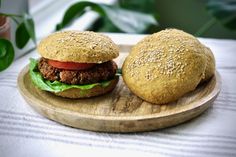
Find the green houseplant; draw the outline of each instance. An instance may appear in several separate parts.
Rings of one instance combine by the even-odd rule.
[[[95,31],[117,32],[134,33],[152,33],[158,31],[158,24],[157,20],[159,17],[155,8],[156,2],[155,0],[139,0],[141,1],[131,0],[127,1],[123,0],[119,0],[117,5],[108,5],[89,2],[85,1],[81,1],[73,4],[66,10],[63,16],[62,21],[58,23],[55,27],[55,31],[58,31],[69,25],[77,18],[81,16],[86,12],[90,10],[97,12],[101,17],[88,29]],[[232,30],[236,30],[236,4],[235,0],[209,0],[206,4],[206,8],[212,16],[212,19],[202,26],[195,34],[196,36],[200,36],[215,25],[218,22],[228,28]],[[14,15],[10,14],[0,13],[0,16],[6,16],[11,18],[18,25],[17,29],[15,33],[16,43],[17,48],[23,48],[29,40],[33,40],[36,46],[36,40],[35,33],[34,22],[31,16],[27,14],[21,15]],[[0,38],[0,71],[4,70],[12,63],[14,56],[14,50],[10,41],[5,39]]]

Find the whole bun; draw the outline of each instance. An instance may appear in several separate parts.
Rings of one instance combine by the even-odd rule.
[[[88,31],[83,32],[75,31],[60,31],[62,32],[58,32],[54,33],[41,41],[37,49],[40,54],[45,58],[64,62],[68,62],[91,63],[99,63],[108,61],[118,57],[119,53],[119,50],[117,45],[108,37],[99,33],[92,32]]]
[[[193,36],[189,34],[179,30],[175,29],[167,29],[146,37],[136,45],[132,49],[130,53],[125,60],[122,69],[122,73],[124,81],[130,90],[135,94],[141,98],[149,102],[157,104],[162,104],[174,101],[176,100],[185,94],[195,89],[202,79],[203,80],[205,77],[205,72],[207,61],[205,53],[205,49],[199,41]]]
[[[82,90],[77,88],[73,88],[60,92],[56,93],[52,93],[58,96],[64,97],[67,98],[75,98],[73,99],[80,98],[86,98],[102,95],[111,91],[115,88],[119,80],[119,77],[116,77],[112,80],[111,80],[110,84],[108,86],[104,87],[100,86],[96,86],[92,88],[87,90]]]

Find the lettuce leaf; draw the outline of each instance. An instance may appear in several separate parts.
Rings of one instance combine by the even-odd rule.
[[[30,71],[30,76],[32,81],[36,86],[42,90],[53,92],[61,92],[65,90],[67,90],[73,88],[78,88],[82,90],[87,90],[91,89],[96,86],[98,86],[107,87],[111,82],[111,80],[101,82],[97,83],[82,85],[71,85],[67,84],[57,81],[53,81],[45,80],[40,73],[37,67],[38,63],[38,61],[34,59],[30,58],[30,67],[29,65]]]

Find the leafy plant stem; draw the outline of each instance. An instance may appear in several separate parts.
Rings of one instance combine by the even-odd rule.
[[[211,27],[215,25],[217,21],[215,18],[213,18],[211,19],[200,28],[195,34],[195,36],[201,36],[208,31]]]
[[[20,24],[17,20],[17,19],[13,17],[9,17],[18,25]]]

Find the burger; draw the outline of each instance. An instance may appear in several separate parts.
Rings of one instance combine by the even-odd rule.
[[[40,42],[37,49],[42,57],[38,60],[30,59],[30,77],[35,86],[42,90],[54,93],[56,95],[68,98],[85,98],[102,95],[113,90],[118,82],[118,77],[116,74],[118,68],[116,63],[111,60],[119,56],[119,51],[118,46],[108,37],[98,33],[87,31],[83,32],[75,31],[62,31],[51,34]]]

